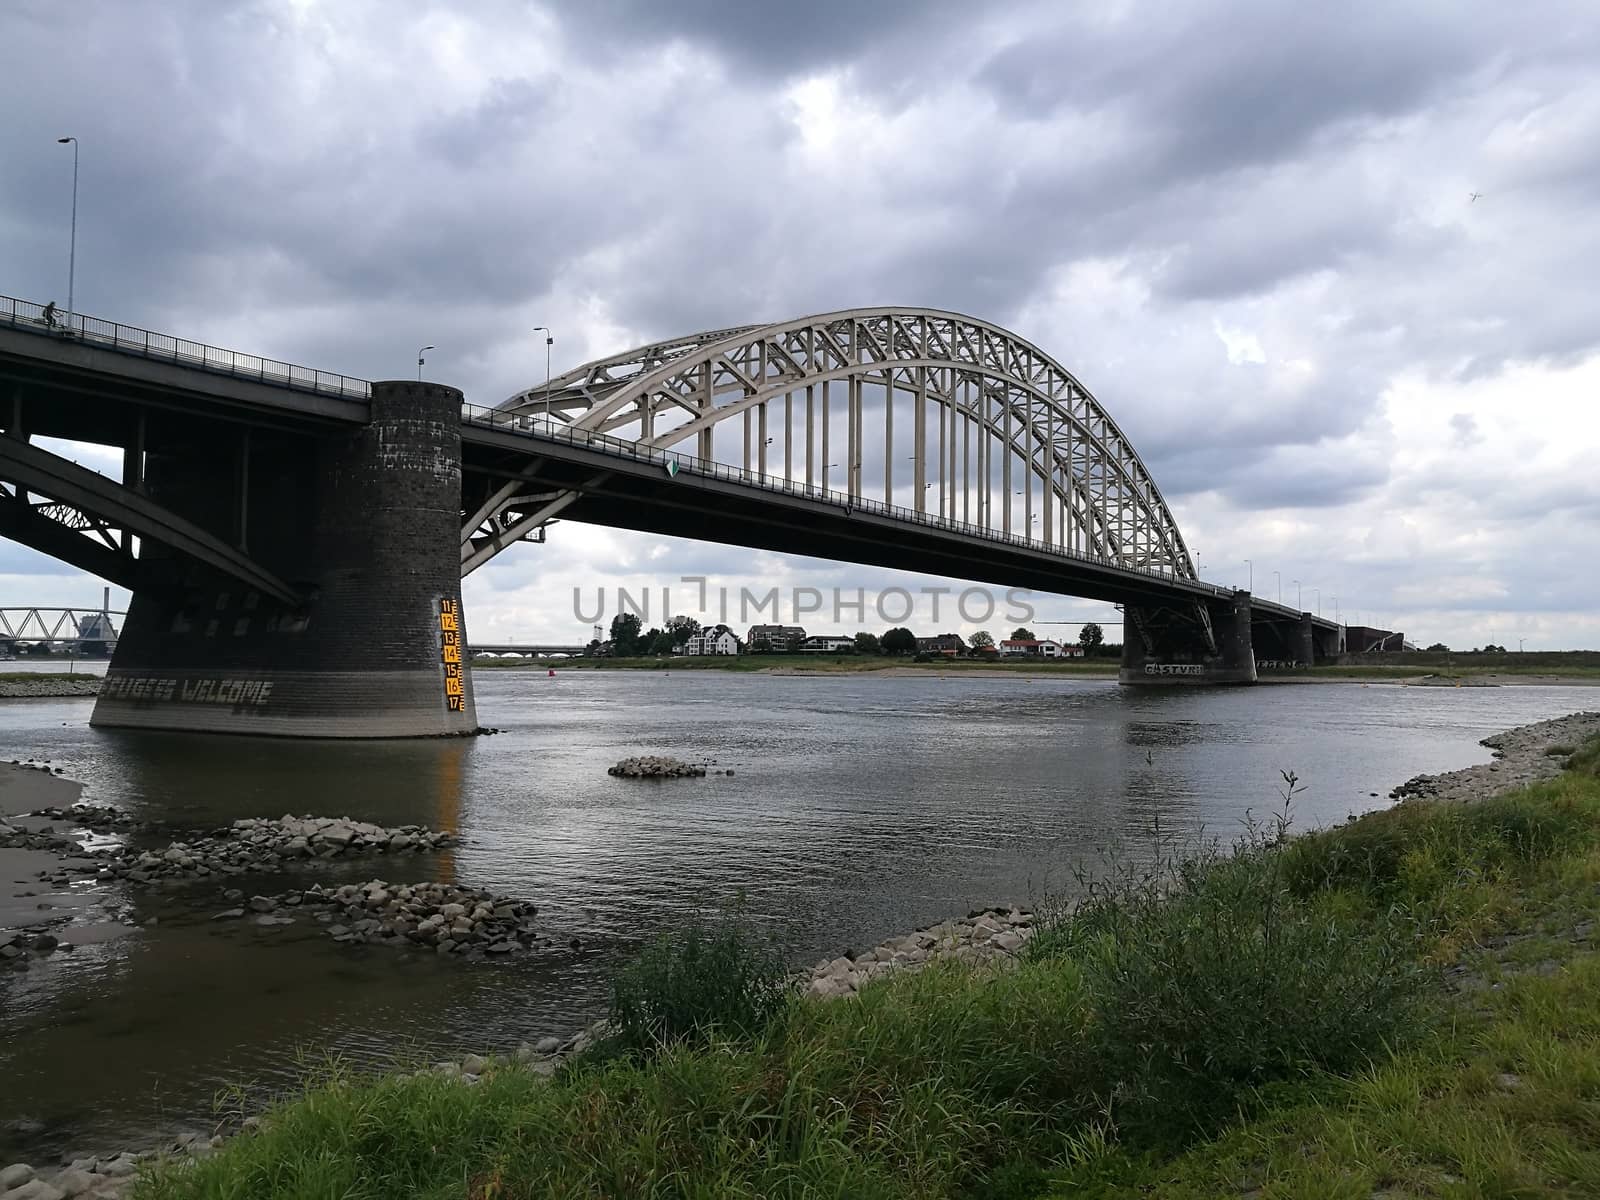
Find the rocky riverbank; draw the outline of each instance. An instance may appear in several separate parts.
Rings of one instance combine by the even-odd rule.
[[[0,1170],[0,1200],[67,1200],[72,1197],[81,1197],[85,1200],[120,1200],[132,1192],[140,1162],[164,1157],[196,1159],[208,1156],[225,1143],[221,1134],[208,1137],[188,1131],[159,1150],[123,1151],[112,1155],[75,1157],[54,1168],[14,1162]]]
[[[1466,802],[1479,800],[1512,789],[1555,778],[1565,766],[1567,754],[1590,737],[1600,734],[1600,712],[1581,712],[1508,730],[1483,738],[1480,744],[1492,749],[1495,761],[1445,773],[1417,775],[1395,788],[1389,795],[1398,801],[1413,798]]]
[[[33,678],[0,679],[0,699],[59,698],[97,696],[102,682],[100,675],[65,675],[43,674]]]
[[[963,919],[947,920],[899,937],[894,937],[865,952],[851,956],[841,956],[818,963],[799,978],[805,994],[826,998],[851,995],[865,984],[893,972],[917,969],[944,958],[978,965],[995,963],[1016,956],[1032,934],[1035,918],[1030,910],[1013,907],[976,910]]]

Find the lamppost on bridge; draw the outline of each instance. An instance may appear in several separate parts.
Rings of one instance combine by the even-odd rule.
[[[418,371],[417,376],[419,383],[422,378],[422,371],[424,364],[424,353],[436,348],[434,345],[428,345],[419,348],[418,352],[417,363]]]
[[[545,391],[544,414],[547,420],[550,414],[551,392],[551,348],[553,344],[553,334],[548,327],[538,326],[532,331],[545,333],[546,357],[547,374]]]
[[[1253,563],[1251,559],[1247,558],[1243,560],[1249,569],[1248,584],[1248,589],[1253,595]]]
[[[71,227],[69,247],[69,284],[67,312],[70,316],[75,310],[75,261],[76,215],[79,167],[79,143],[77,138],[72,136],[58,138],[58,144],[71,144],[73,148],[74,162],[71,210]]]
[[[1279,570],[1274,570],[1273,573],[1275,581],[1277,597],[1277,601],[1281,606],[1282,600],[1281,577]]]
[[[1339,624],[1343,623],[1340,616],[1339,607],[1339,601],[1336,594],[1331,594],[1331,600],[1335,608],[1335,621]]]
[[[1320,607],[1320,587],[1313,588],[1316,599],[1316,609],[1317,615],[1320,619],[1321,614]]]
[[[1297,612],[1303,612],[1301,585],[1301,581],[1296,579],[1291,581],[1296,588],[1297,602],[1296,608]]]

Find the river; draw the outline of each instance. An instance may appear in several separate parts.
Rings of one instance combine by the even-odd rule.
[[[1503,728],[1591,707],[1600,694],[1581,687],[1423,688],[1352,684],[1288,684],[1224,690],[1123,691],[1109,681],[954,675],[778,677],[729,673],[482,670],[475,677],[479,715],[499,736],[428,742],[313,743],[90,730],[91,700],[0,701],[0,758],[44,758],[86,784],[85,799],[125,806],[141,818],[196,827],[288,812],[429,825],[460,833],[464,844],[440,856],[305,868],[296,879],[452,879],[534,901],[562,948],[513,961],[462,962],[333,943],[314,922],[273,929],[207,919],[225,905],[217,883],[125,893],[126,935],[57,955],[25,972],[0,973],[0,1159],[42,1146],[88,1150],[144,1145],[158,1132],[207,1126],[218,1090],[238,1084],[255,1103],[330,1053],[358,1066],[501,1047],[574,1028],[604,1011],[608,975],[642,940],[694,910],[742,894],[749,914],[770,927],[798,966],[994,902],[1028,902],[1071,883],[1071,867],[1114,848],[1145,855],[1156,827],[1181,844],[1205,833],[1232,837],[1250,811],[1264,816],[1279,807],[1280,770],[1296,771],[1305,788],[1293,805],[1297,828],[1329,823],[1377,805],[1406,777],[1488,760],[1477,739]],[[606,766],[639,751],[712,761],[734,774],[665,782],[610,779]]]

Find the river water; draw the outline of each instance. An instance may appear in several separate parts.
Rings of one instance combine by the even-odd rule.
[[[604,1011],[608,975],[644,939],[693,911],[743,894],[748,912],[771,928],[798,966],[994,902],[1027,902],[1071,883],[1070,867],[1113,848],[1146,854],[1155,827],[1178,840],[1237,833],[1246,815],[1278,808],[1281,769],[1298,773],[1295,826],[1324,825],[1377,805],[1406,777],[1487,760],[1477,739],[1504,728],[1593,706],[1595,691],[1574,687],[1422,688],[1351,684],[1282,684],[1245,689],[1124,691],[1108,681],[948,675],[777,677],[729,673],[480,670],[475,679],[479,715],[499,736],[428,742],[315,743],[90,730],[90,700],[0,702],[0,758],[43,757],[85,783],[85,799],[122,805],[142,818],[193,827],[289,812],[428,825],[460,833],[463,845],[438,856],[306,868],[296,879],[452,879],[536,902],[562,948],[515,960],[468,963],[335,943],[312,921],[272,929],[206,919],[225,905],[216,881],[173,892],[132,889],[119,898],[132,925],[120,936],[0,977],[0,1156],[30,1143],[89,1150],[139,1145],[158,1132],[206,1126],[218,1091],[238,1084],[259,1100],[329,1053],[362,1067],[406,1055],[508,1048],[523,1039],[570,1031]],[[613,780],[604,768],[641,751],[715,762],[735,774],[666,782]],[[236,883],[279,892],[281,878]]]

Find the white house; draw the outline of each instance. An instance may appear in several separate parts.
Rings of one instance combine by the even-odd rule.
[[[805,639],[798,648],[801,653],[826,653],[855,652],[855,638],[846,636],[815,635]]]
[[[1008,639],[1000,641],[999,646],[1001,655],[1009,657],[1037,657],[1054,659],[1072,657],[1081,657],[1085,654],[1081,645],[1065,645],[1052,639],[1026,640]]]
[[[686,643],[684,653],[691,656],[706,655],[726,655],[733,656],[740,653],[741,643],[733,633],[725,627],[705,629],[691,636]]]

